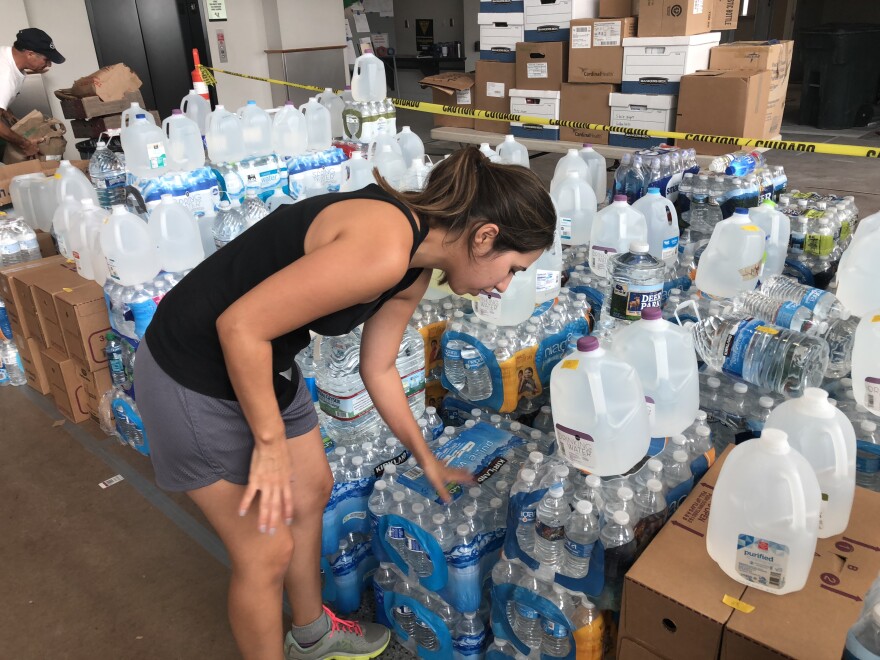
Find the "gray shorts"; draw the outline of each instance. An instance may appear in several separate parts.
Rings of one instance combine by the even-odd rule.
[[[238,402],[214,398],[197,393],[180,385],[164,372],[155,361],[144,340],[138,348],[135,365],[135,376],[137,404],[146,432],[157,483],[161,488],[171,491],[187,491],[207,486],[221,479],[237,484],[247,485],[254,442],[252,434]],[[294,400],[282,413],[288,438],[301,436],[317,426],[318,420],[309,392],[297,370],[296,375],[300,380]]]

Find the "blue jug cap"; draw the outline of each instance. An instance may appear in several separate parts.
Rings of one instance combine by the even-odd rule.
[[[654,194],[659,195],[660,191],[658,187],[653,186],[648,188],[648,194]]]
[[[744,215],[748,215],[749,213],[748,209],[746,208],[736,208],[734,212],[736,214]]]

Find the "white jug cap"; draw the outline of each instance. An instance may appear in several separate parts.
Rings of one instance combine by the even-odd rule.
[[[769,427],[765,427],[762,432],[759,441],[764,448],[772,453],[787,453],[789,448],[788,435],[785,431]]]

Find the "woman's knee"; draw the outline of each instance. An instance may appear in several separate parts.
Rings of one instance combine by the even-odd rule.
[[[281,528],[274,535],[262,534],[255,530],[253,539],[230,550],[233,571],[242,575],[257,576],[268,582],[282,582],[288,568],[294,551],[294,541],[291,535],[285,532],[286,528]]]

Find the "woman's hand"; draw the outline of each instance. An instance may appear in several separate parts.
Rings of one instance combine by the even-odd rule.
[[[421,466],[427,479],[435,489],[444,503],[449,503],[452,499],[446,487],[449,482],[454,482],[465,485],[474,483],[474,478],[470,473],[463,469],[457,468],[453,468],[437,460],[433,455],[428,455],[430,456]]]
[[[292,471],[287,445],[284,438],[270,442],[255,444],[252,456],[248,484],[239,509],[239,515],[245,516],[258,492],[259,494],[259,529],[261,533],[274,534],[283,517],[285,524],[291,525],[294,509],[291,489]]]

